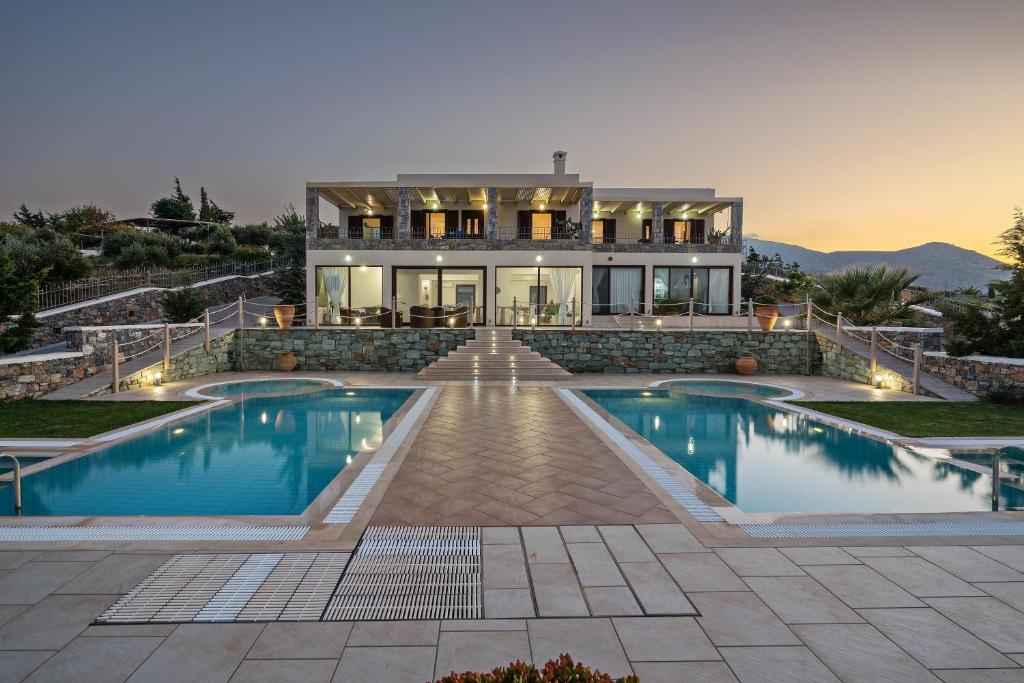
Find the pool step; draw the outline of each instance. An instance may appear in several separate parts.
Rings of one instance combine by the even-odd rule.
[[[504,380],[508,381],[543,380],[562,380],[571,378],[571,373],[562,368],[518,340],[513,339],[511,329],[483,329],[476,329],[476,338],[467,340],[464,344],[420,371],[418,377],[435,380]]]

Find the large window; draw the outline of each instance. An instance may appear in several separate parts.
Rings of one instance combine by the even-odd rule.
[[[440,308],[447,314],[458,308],[465,308],[468,314],[466,318],[471,324],[483,324],[485,320],[485,269],[474,267],[451,267],[435,268],[395,267],[393,271],[394,292],[397,299],[397,309],[402,312],[405,321],[414,322],[410,311],[413,306],[435,309]],[[432,320],[439,317],[439,312],[435,311],[430,314]]]
[[[726,314],[730,313],[731,267],[655,267],[654,272],[654,302],[661,313],[687,312],[690,297],[694,298],[695,314]]]
[[[497,267],[495,288],[497,309],[496,325],[511,325],[514,321],[520,325],[571,325],[574,314],[578,325],[582,317],[582,267]]]
[[[361,323],[370,325],[379,324],[376,319],[377,311],[383,305],[382,296],[383,268],[379,266],[320,266],[316,267],[316,315],[319,323],[329,325],[354,325],[355,318],[359,318]]]
[[[592,311],[594,315],[606,315],[624,313],[631,311],[644,312],[643,296],[644,270],[643,266],[594,266],[593,271],[593,306]]]

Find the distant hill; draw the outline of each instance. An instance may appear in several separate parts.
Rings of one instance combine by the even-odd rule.
[[[927,287],[951,291],[963,286],[976,286],[984,290],[990,281],[1005,279],[1009,276],[1006,271],[999,269],[1000,262],[980,253],[943,242],[931,242],[914,247],[895,251],[848,251],[822,252],[794,245],[747,237],[744,241],[744,247],[753,247],[758,253],[770,256],[778,253],[786,263],[797,262],[804,272],[812,273],[838,271],[852,265],[863,266],[874,265],[905,266],[916,272],[922,272],[917,284]]]

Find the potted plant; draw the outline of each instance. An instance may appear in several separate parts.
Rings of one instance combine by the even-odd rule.
[[[755,314],[762,330],[767,332],[772,331],[778,319],[779,315],[777,301],[772,295],[764,295],[759,298],[755,304]]]
[[[544,306],[543,313],[545,323],[550,324],[553,320],[557,318],[560,312],[560,305],[556,303],[550,302]]]
[[[735,362],[735,368],[738,374],[746,376],[752,375],[757,371],[758,367],[756,360],[750,352],[744,351],[739,356]]]
[[[290,327],[293,321],[295,313],[295,306],[290,304],[276,304],[273,309],[276,321],[280,329],[286,329]]]
[[[717,245],[721,244],[725,234],[725,230],[717,230],[713,227],[709,227],[706,234],[706,241],[708,244]]]
[[[298,364],[298,359],[292,351],[285,351],[278,355],[275,361],[275,365],[278,371],[289,372],[294,370]]]

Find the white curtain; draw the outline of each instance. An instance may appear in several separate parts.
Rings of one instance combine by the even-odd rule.
[[[611,280],[609,289],[610,293],[611,313],[617,313],[629,312],[631,303],[638,312],[640,300],[641,269],[637,268],[610,268]]]
[[[330,299],[331,311],[331,320],[332,324],[339,324],[342,322],[340,312],[342,295],[345,289],[347,273],[347,268],[343,267],[325,267],[321,269],[324,287]]]
[[[709,295],[709,313],[722,314],[729,312],[729,302],[728,298],[729,286],[729,270],[725,269],[711,268],[709,274],[709,285],[708,289]]]
[[[576,268],[548,268],[543,271],[548,275],[554,294],[556,302],[559,306],[559,325],[565,325],[568,321],[568,305],[570,300],[574,295],[580,271]]]

